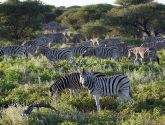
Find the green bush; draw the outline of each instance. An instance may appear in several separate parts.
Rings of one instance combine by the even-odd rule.
[[[130,124],[134,125],[135,124],[164,124],[165,119],[164,115],[165,107],[165,61],[164,59],[165,55],[165,51],[158,52],[161,62],[160,66],[156,64],[152,65],[148,64],[142,65],[135,65],[129,60],[125,58],[118,62],[112,62],[111,59],[106,59],[100,60],[93,57],[89,58],[85,58],[79,57],[74,60],[77,64],[73,63],[71,64],[66,61],[59,62],[49,63],[47,59],[39,56],[28,59],[23,57],[14,59],[10,58],[1,60],[0,65],[1,71],[5,72],[5,76],[0,79],[0,107],[2,107],[0,111],[0,124],[22,124],[26,125],[39,124],[44,124],[49,125],[60,124],[64,125],[67,124],[74,125],[78,125],[82,124],[87,125],[121,124],[125,125]],[[55,98],[49,96],[49,88],[52,83],[59,78],[70,73],[78,71],[78,68],[83,69],[102,72],[110,76],[117,74],[122,74],[127,75],[131,81],[131,85],[132,89],[134,104],[132,107],[127,102],[120,110],[119,101],[119,97],[102,97],[100,100],[102,110],[99,116],[96,112],[96,107],[94,97],[85,90],[80,90],[75,96],[71,97],[69,91],[65,90],[59,97]],[[58,112],[51,110],[52,109],[41,108],[38,110],[34,109],[32,113],[27,117],[22,116],[22,112],[30,105],[35,103],[39,103],[50,104],[58,110]]]

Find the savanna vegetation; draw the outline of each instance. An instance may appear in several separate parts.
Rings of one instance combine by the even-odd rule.
[[[158,56],[160,57],[160,66],[156,62],[153,66],[149,63],[142,65],[136,65],[125,57],[118,62],[112,62],[111,59],[104,59],[100,60],[93,57],[89,58],[83,58],[82,56],[74,58],[74,62],[79,65],[81,70],[84,68],[88,70],[99,71],[104,73],[109,76],[117,74],[125,74],[130,78],[134,102],[133,107],[126,102],[121,110],[119,107],[119,97],[103,97],[101,100],[101,106],[102,110],[98,115],[96,112],[95,102],[93,98],[86,89],[83,89],[75,96],[70,97],[70,93],[66,89],[57,99],[50,97],[49,92],[49,88],[54,82],[54,81],[63,76],[77,71],[77,66],[66,61],[51,63],[50,64],[46,58],[39,55],[31,58],[22,57],[14,58],[8,58],[0,57],[0,124],[5,125],[88,125],[165,125],[165,51],[163,50],[158,52]],[[143,35],[151,36],[164,35],[165,27],[164,14],[165,16],[165,5],[156,3],[151,0],[116,0],[117,6],[106,4],[90,5],[82,7],[76,6],[66,8],[58,7],[42,4],[41,2],[28,0],[23,2],[16,0],[8,0],[5,2],[0,4],[0,45],[11,45],[20,44],[27,39],[32,39],[45,32],[40,28],[41,24],[53,21],[57,21],[63,26],[68,28],[70,32],[77,33],[81,33],[86,38],[93,38],[97,37],[101,38],[117,36],[132,45],[140,45]],[[29,105],[38,103],[49,104],[54,107],[57,111],[46,108],[34,109],[30,115],[24,115],[24,111]]]

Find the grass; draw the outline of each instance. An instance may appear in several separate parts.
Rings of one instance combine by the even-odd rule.
[[[60,77],[73,72],[77,72],[77,66],[70,64],[66,61],[55,63],[49,64],[46,58],[40,56],[29,59],[24,58],[8,59],[0,58],[0,69],[6,74],[0,80],[0,124],[5,125],[85,125],[133,125],[161,125],[165,124],[165,63],[165,51],[159,52],[160,59],[161,65],[153,64],[155,65],[148,64],[143,66],[141,65],[135,65],[129,60],[125,58],[118,62],[113,62],[109,59],[100,60],[93,58],[85,58],[79,57],[74,60],[79,66],[80,70],[84,68],[90,70],[99,71],[109,75],[122,74],[126,74],[130,78],[135,105],[131,108],[126,102],[121,110],[119,107],[119,97],[103,97],[101,100],[101,108],[103,109],[99,115],[96,113],[96,109],[95,102],[92,96],[88,94],[87,90],[80,90],[77,96],[70,97],[68,89],[66,90],[56,99],[49,97],[49,86],[54,83],[55,80]],[[56,112],[46,108],[36,109],[28,116],[23,116],[23,111],[30,105],[36,103],[41,103],[50,104],[60,112]]]

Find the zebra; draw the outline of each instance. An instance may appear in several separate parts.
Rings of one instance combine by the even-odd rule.
[[[47,47],[43,46],[39,46],[39,48],[38,46],[35,53],[40,53],[44,55],[45,57],[46,55],[46,58],[50,61],[48,62],[54,61],[52,62],[57,61],[66,60],[70,62],[74,61],[73,60],[73,56],[72,51],[71,51],[67,49],[55,50],[57,49],[51,49]]]
[[[77,73],[72,73],[63,77],[59,78],[55,83],[50,86],[50,90],[51,96],[57,97],[64,89],[69,89],[71,94],[74,92],[71,90],[77,90],[82,88],[82,85],[80,83],[80,73],[76,72]],[[105,77],[106,75],[104,73],[98,72],[92,72],[92,75],[96,77]]]
[[[116,47],[98,47],[94,48],[95,47],[88,49],[83,55],[83,57],[88,56],[94,56],[98,58],[104,59],[107,58],[111,58],[115,61],[119,60],[121,58],[120,55],[119,49]]]
[[[99,46],[106,47],[110,47],[119,45],[124,44],[126,44],[118,39],[114,38],[110,38],[108,39],[97,39]]]
[[[84,57],[87,56],[92,57],[90,56],[95,56],[96,58],[97,52],[95,47],[92,47],[86,51],[85,50],[85,54],[84,52],[82,56]]]
[[[94,46],[92,41],[90,40],[84,41],[80,40],[80,46],[93,47]]]
[[[132,98],[132,93],[130,83],[130,81],[128,77],[124,75],[117,75],[109,77],[96,77],[91,75],[91,72],[87,71],[83,69],[83,70],[80,74],[80,83],[81,83],[83,87],[88,89],[90,93],[91,94],[95,97],[96,107],[97,105],[97,110],[99,113],[101,109],[100,106],[100,97],[105,96],[110,96],[119,95],[120,99],[120,106],[121,104],[121,107],[124,102],[124,98],[126,97],[128,101],[132,102],[133,103],[131,100]]]
[[[46,46],[50,48],[51,46],[52,41],[47,40],[49,39],[44,39],[47,37],[40,37],[40,39],[36,39],[26,42],[25,42],[21,45],[26,47],[26,51],[27,51],[29,57],[31,57],[35,55],[36,50],[38,46]]]
[[[3,54],[3,56],[14,57],[18,57],[24,55],[28,56],[27,55],[27,52],[26,47],[17,45],[13,45],[15,46],[6,46],[0,47],[0,53],[1,57]]]
[[[159,57],[158,56],[155,48],[143,47],[132,47],[134,48],[131,48],[127,51],[129,51],[128,54],[128,59],[129,59],[133,56],[135,56],[134,64],[135,64],[140,60],[142,64],[144,64],[143,60],[145,59],[143,58],[148,58],[153,65],[154,61],[157,61],[158,64],[160,64]]]
[[[144,43],[140,46],[143,47],[157,48],[155,49],[160,50],[165,49],[165,38],[161,37],[145,37],[144,39]]]
[[[87,50],[91,48],[92,47],[82,46],[72,46],[74,47],[65,48],[71,50],[73,55],[75,56],[79,56],[84,54]]]

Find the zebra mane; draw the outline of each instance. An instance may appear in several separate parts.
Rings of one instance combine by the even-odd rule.
[[[56,85],[63,83],[64,84],[67,86],[67,84],[63,82],[60,83],[61,80],[63,80],[63,81],[70,77],[70,76],[75,75],[80,73],[75,72],[77,73],[72,73],[62,77],[58,78],[55,82]]]

